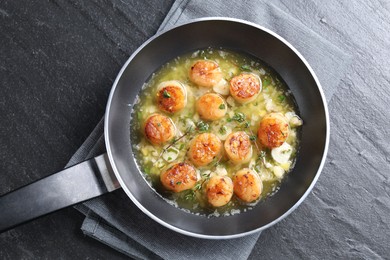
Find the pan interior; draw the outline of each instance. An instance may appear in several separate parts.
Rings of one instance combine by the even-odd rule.
[[[207,238],[230,238],[250,233],[257,230],[261,230],[278,221],[298,205],[307,194],[318,177],[326,151],[328,139],[328,127],[326,105],[315,77],[298,54],[277,36],[256,26],[235,20],[211,19],[206,19],[182,25],[153,38],[138,49],[124,66],[113,87],[107,109],[105,130],[107,150],[116,175],[121,183],[124,190],[138,207],[151,217],[167,227],[188,235]],[[299,157],[293,170],[282,183],[278,192],[249,211],[236,215],[226,217],[210,218],[189,213],[170,205],[152,190],[137,168],[131,147],[130,132],[130,126],[132,106],[138,93],[144,84],[157,69],[170,60],[185,53],[207,47],[224,48],[246,53],[254,56],[270,65],[285,81],[295,98],[300,111],[301,116],[305,122],[302,128]]]

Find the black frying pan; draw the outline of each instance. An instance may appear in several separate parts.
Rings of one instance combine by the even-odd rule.
[[[105,119],[105,138],[107,153],[72,167],[2,196],[0,200],[0,231],[6,230],[29,220],[122,187],[131,200],[147,215],[168,228],[187,235],[204,238],[231,238],[245,235],[262,230],[278,222],[294,210],[304,199],[313,187],[319,176],[325,160],[329,139],[329,123],[327,107],[321,87],[314,73],[304,58],[285,40],[273,32],[254,24],[240,20],[227,18],[206,18],[192,21],[155,36],[142,45],[129,59],[119,73],[115,81],[108,101]],[[136,165],[131,146],[130,131],[132,105],[143,84],[147,81],[151,74],[163,64],[179,55],[212,46],[230,49],[250,54],[264,61],[279,73],[293,93],[304,121],[300,151],[295,167],[283,181],[278,192],[273,196],[256,205],[252,210],[232,216],[209,218],[188,213],[169,204],[150,187],[143,177]]]

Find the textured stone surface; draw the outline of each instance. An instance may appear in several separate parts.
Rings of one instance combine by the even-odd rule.
[[[0,4],[0,194],[45,176],[62,168],[92,130],[103,115],[106,101],[111,85],[118,71],[131,52],[155,32],[173,1],[51,1],[19,1],[3,0]],[[390,246],[390,150],[388,138],[390,134],[390,112],[388,104],[390,100],[390,3],[385,1],[338,1],[300,0],[293,3],[289,1],[274,1],[276,5],[328,39],[354,55],[353,63],[338,87],[329,105],[331,121],[331,139],[328,159],[322,174],[315,188],[302,205],[288,217],[262,234],[249,259],[372,259],[389,258]],[[68,209],[44,217],[0,235],[0,259],[66,258],[121,259],[123,255],[83,235],[79,229],[83,217],[73,209]]]

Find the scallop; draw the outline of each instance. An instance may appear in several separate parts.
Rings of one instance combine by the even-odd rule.
[[[248,135],[248,134],[243,131],[239,131],[237,132],[231,133],[227,138],[224,144],[225,151],[231,162],[235,164],[246,163],[251,159],[252,155],[252,147],[250,139]]]
[[[152,144],[156,145],[160,145],[165,143],[171,140],[175,137],[176,133],[176,129],[174,124],[172,120],[168,117],[160,114],[153,114],[147,118],[145,124],[144,128],[144,132],[146,137]]]
[[[223,117],[224,117],[227,112],[227,105],[224,99],[220,95],[213,93],[207,93],[202,96],[197,100],[196,105],[196,109],[200,117],[204,120],[212,121],[217,120]]]
[[[217,62],[210,60],[197,60],[191,67],[189,73],[189,77],[192,82],[200,86],[204,87],[211,88],[222,80],[222,73],[220,68]]]
[[[222,152],[222,143],[216,135],[212,133],[203,133],[194,137],[190,144],[190,147],[188,153],[189,158],[192,163],[196,166],[205,166],[212,162],[216,158],[220,157]]]
[[[225,205],[231,200],[233,193],[233,183],[231,179],[227,176],[212,176],[208,181],[206,187],[206,193],[207,199],[210,205],[214,207],[220,207]]]
[[[258,95],[260,93],[262,84],[260,79],[257,75],[250,73],[243,73],[239,75],[234,77],[230,80],[230,93],[233,98],[238,102],[241,103],[247,103],[253,101]]]
[[[281,146],[286,140],[288,136],[289,132],[289,127],[288,122],[284,115],[280,113],[270,113],[262,118],[258,131],[258,138],[261,144],[264,146],[272,149],[273,148]]]
[[[198,179],[196,169],[191,165],[185,162],[181,162],[174,165],[160,175],[160,180],[163,186],[168,190],[175,192],[180,192],[185,190],[192,189],[195,185]]]
[[[252,170],[248,168],[244,168],[235,173],[233,177],[234,194],[241,200],[248,203],[252,202],[258,199],[261,195],[263,186],[260,178],[258,174]]]
[[[177,112],[181,110],[186,106],[187,102],[187,96],[186,89],[184,85],[178,81],[166,81],[159,84],[157,88],[157,100],[158,108],[163,111],[169,113],[173,113]]]

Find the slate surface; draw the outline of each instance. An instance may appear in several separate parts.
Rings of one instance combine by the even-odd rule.
[[[120,67],[134,49],[155,32],[173,1],[93,1],[89,2],[63,1],[3,1],[0,5],[0,194],[45,176],[62,168],[92,130],[103,114],[110,87]],[[390,3],[385,1],[356,1],[352,3],[332,0],[323,3],[319,0],[307,1],[301,0],[286,4],[281,1],[274,1],[282,9],[354,55],[354,59],[349,72],[342,80],[329,105],[331,120],[331,138],[329,156],[322,175],[312,193],[300,207],[287,218],[263,233],[250,258],[287,259],[303,258],[308,259],[378,259],[390,257],[390,150],[388,138],[390,134],[389,109],[387,104],[390,99]],[[0,235],[0,259],[68,258],[120,259],[124,256],[97,242],[83,236],[79,230],[83,217],[73,209],[66,209]],[[130,46],[126,40],[130,36],[135,44]]]

